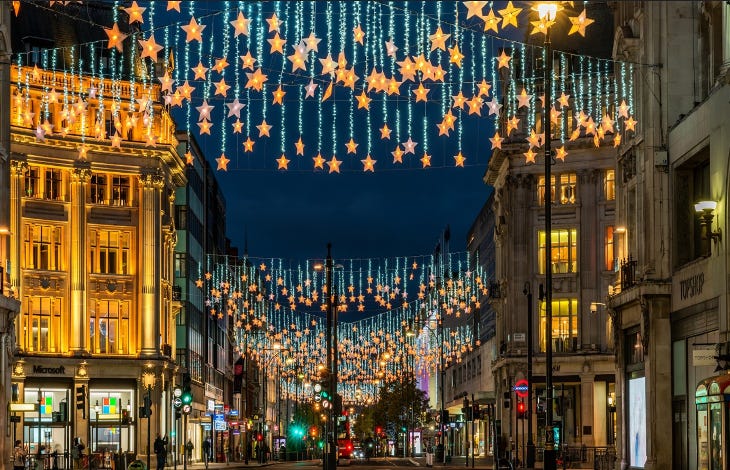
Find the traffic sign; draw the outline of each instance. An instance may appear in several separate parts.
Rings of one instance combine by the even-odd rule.
[[[515,384],[513,388],[517,396],[521,398],[527,398],[528,394],[529,385],[527,379],[519,379]]]
[[[175,398],[178,398],[182,396],[182,389],[178,387],[175,387],[173,391],[173,394]]]
[[[185,414],[190,414],[191,410],[191,406],[187,404],[182,406],[182,412]]]
[[[173,400],[173,405],[174,407],[179,409],[182,405],[182,401],[181,398],[177,397],[176,396]]]

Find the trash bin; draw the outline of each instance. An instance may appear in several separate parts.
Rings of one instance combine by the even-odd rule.
[[[146,465],[143,461],[139,460],[135,460],[129,464],[127,468],[127,470],[147,470]]]
[[[433,465],[433,455],[431,452],[427,452],[426,455],[426,463],[427,467],[432,467]]]

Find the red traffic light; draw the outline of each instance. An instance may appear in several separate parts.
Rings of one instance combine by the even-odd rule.
[[[526,407],[525,403],[521,402],[519,402],[517,406],[517,410],[519,413],[523,413],[526,411]]]
[[[380,435],[382,431],[382,428],[380,427],[376,427],[375,430],[376,435]]]
[[[258,433],[256,437],[257,441],[262,441],[263,439],[263,437],[261,433]]]

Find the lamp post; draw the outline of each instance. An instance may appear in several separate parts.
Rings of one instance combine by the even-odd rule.
[[[542,120],[543,124],[545,153],[544,152],[545,178],[545,190],[544,194],[545,212],[545,264],[546,278],[545,301],[546,323],[546,363],[545,367],[546,381],[546,391],[548,403],[546,410],[546,434],[544,456],[544,470],[556,470],[556,457],[553,426],[552,351],[552,273],[551,256],[552,246],[551,193],[552,189],[551,178],[552,153],[551,148],[551,118],[552,100],[551,96],[552,76],[552,53],[550,35],[550,26],[554,22],[558,8],[557,3],[545,2],[540,4],[536,7],[541,22],[545,22],[544,41],[545,54],[544,71],[544,100]]]
[[[147,469],[149,469],[151,464],[151,414],[152,390],[155,383],[155,375],[154,371],[150,369],[143,372],[142,380],[147,392],[145,399],[145,412],[147,420]]]
[[[527,390],[527,427],[526,464],[528,469],[534,467],[535,459],[535,447],[532,434],[532,411],[533,407],[532,396],[532,390],[533,370],[532,366],[533,356],[533,299],[530,282],[525,282],[523,292],[527,299],[527,314],[528,318],[527,327],[527,381],[528,385]]]
[[[261,349],[262,354],[272,353],[268,359],[263,361],[263,366],[262,370],[263,376],[263,385],[262,389],[263,395],[263,410],[264,426],[263,430],[264,434],[264,442],[267,442],[266,433],[267,410],[268,400],[268,376],[267,371],[271,361],[278,357],[282,353],[291,351],[287,348],[282,348],[281,343],[275,343],[272,348],[265,348]],[[280,419],[278,406],[280,406],[278,394],[280,389],[276,388],[277,396],[277,419]],[[280,373],[277,373],[277,381],[280,381]],[[265,463],[261,457],[259,459],[260,463]],[[271,449],[273,446],[273,440],[271,443]],[[281,425],[277,422],[277,427]],[[281,371],[278,369],[279,365],[277,365],[277,370]]]
[[[99,451],[99,416],[101,409],[98,400],[97,400],[94,407],[95,415],[95,442],[94,451],[97,452]]]

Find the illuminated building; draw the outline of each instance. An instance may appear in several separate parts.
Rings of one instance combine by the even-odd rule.
[[[175,190],[185,185],[184,164],[178,152],[173,120],[161,104],[159,85],[139,79],[149,64],[137,63],[133,77],[114,93],[100,93],[111,88],[111,82],[90,73],[64,90],[64,76],[40,64],[50,49],[77,43],[84,23],[49,14],[39,7],[13,23],[13,51],[27,51],[11,69],[12,92],[11,125],[10,229],[9,268],[10,285],[22,306],[16,321],[17,353],[12,379],[20,402],[37,404],[40,410],[21,413],[11,432],[29,446],[34,454],[40,445],[68,452],[74,437],[80,438],[91,451],[130,452],[139,456],[149,455],[150,437],[170,433],[170,395],[175,369],[175,318],[181,306],[173,297],[173,258],[176,236],[173,214]],[[118,148],[98,138],[118,132],[125,135]],[[140,415],[146,396],[151,397],[151,419]],[[50,86],[63,96],[57,101],[50,99]],[[146,102],[130,110],[133,95]],[[42,36],[61,29],[65,32],[57,38]],[[89,56],[72,59],[94,64]],[[53,27],[39,28],[45,22]]]

